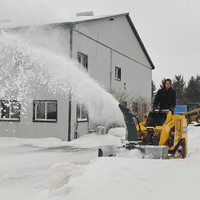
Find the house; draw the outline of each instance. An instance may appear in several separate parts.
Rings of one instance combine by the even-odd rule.
[[[65,44],[64,52],[81,64],[90,75],[108,91],[115,89],[124,90],[136,97],[142,97],[150,101],[151,97],[151,89],[152,71],[155,67],[128,13],[104,16],[83,16],[70,19],[65,22],[55,23],[51,23],[45,26],[50,27],[61,34],[64,39],[60,43]],[[1,99],[0,136],[9,137],[36,138],[53,137],[60,138],[64,140],[71,140],[88,133],[90,129],[94,128],[91,119],[90,123],[84,111],[84,105],[78,105],[69,99],[63,99],[62,96],[52,97],[50,94],[42,93],[35,99],[26,108],[14,99],[10,100],[5,99]],[[19,25],[15,27],[22,27],[27,25]],[[26,110],[26,115],[21,113],[25,113],[24,110]],[[13,114],[11,115],[11,109]]]

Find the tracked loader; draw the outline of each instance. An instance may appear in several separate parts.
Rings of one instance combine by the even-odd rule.
[[[174,115],[168,110],[153,110],[145,117],[141,123],[139,123],[138,117],[132,114],[130,110],[120,105],[119,106],[124,116],[124,119],[126,124],[127,132],[127,136],[122,148],[124,151],[138,149],[144,156],[144,158],[164,159],[175,158],[181,158],[183,159],[187,157],[188,153],[187,125],[185,115]],[[122,149],[117,148],[113,146],[103,146],[99,147],[98,154],[99,157],[106,156],[115,156]]]

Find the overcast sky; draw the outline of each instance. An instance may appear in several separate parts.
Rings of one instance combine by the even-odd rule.
[[[36,21],[47,18],[52,18],[60,20],[66,19],[72,16],[75,16],[76,12],[87,11],[93,11],[95,15],[115,14],[117,13],[130,12],[130,15],[153,62],[156,68],[153,72],[153,78],[157,86],[158,86],[162,78],[173,78],[175,74],[182,74],[187,81],[192,75],[200,74],[200,67],[199,63],[200,55],[200,27],[199,23],[200,17],[200,0],[118,0],[40,0],[0,0],[0,20],[8,19],[22,21],[20,20]]]

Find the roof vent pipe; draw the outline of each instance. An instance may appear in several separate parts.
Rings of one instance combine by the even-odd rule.
[[[11,22],[11,20],[10,19],[6,19],[2,20],[0,18],[0,23],[4,23]]]
[[[91,11],[87,11],[89,12],[80,12],[76,13],[76,15],[77,17],[82,16],[94,16],[94,13]]]

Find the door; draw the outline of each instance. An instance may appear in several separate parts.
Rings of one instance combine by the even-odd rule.
[[[88,113],[83,104],[78,104],[77,107],[76,121],[75,128],[74,139],[76,139],[85,135],[89,133],[89,126]]]

